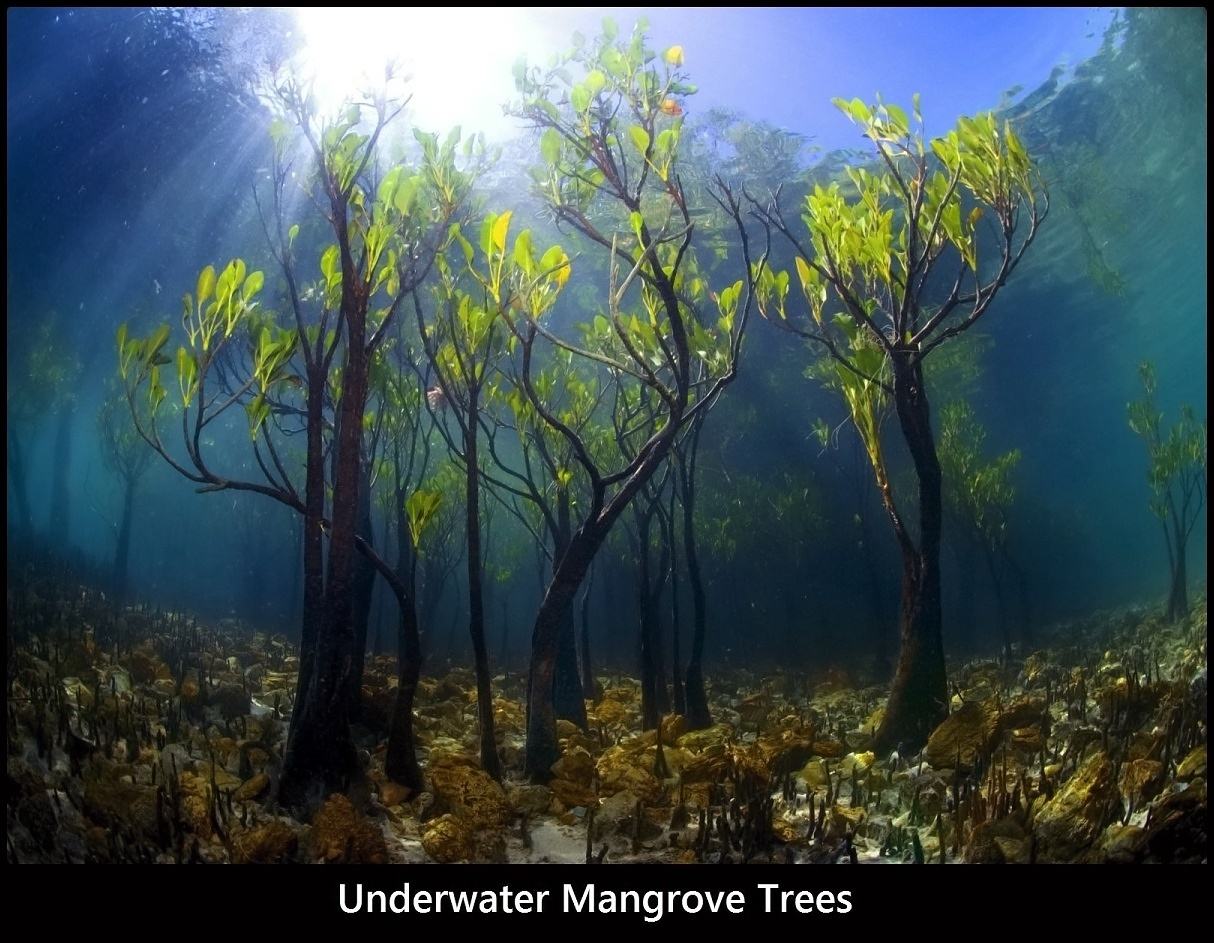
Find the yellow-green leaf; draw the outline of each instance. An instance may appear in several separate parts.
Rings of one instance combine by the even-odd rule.
[[[512,215],[512,211],[507,210],[497,217],[493,224],[491,236],[494,247],[500,252],[505,252],[508,229],[510,221]]]
[[[215,287],[216,279],[216,273],[213,266],[208,265],[199,274],[196,287],[197,304],[201,305],[207,301]]]

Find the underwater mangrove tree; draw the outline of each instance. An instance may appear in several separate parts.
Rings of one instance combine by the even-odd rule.
[[[154,454],[141,440],[126,411],[126,404],[119,396],[111,395],[104,400],[97,416],[97,423],[103,461],[118,477],[122,491],[122,503],[117,523],[110,522],[115,534],[115,546],[111,576],[111,590],[120,604],[126,599],[128,566],[132,527],[138,486],[149,467]]]
[[[1205,423],[1198,421],[1191,405],[1182,406],[1180,420],[1164,433],[1163,416],[1155,403],[1156,379],[1153,364],[1144,361],[1139,368],[1144,393],[1143,398],[1128,404],[1129,423],[1132,430],[1144,440],[1148,454],[1148,481],[1152,491],[1150,510],[1160,520],[1167,550],[1170,574],[1169,590],[1165,614],[1169,623],[1185,619],[1189,613],[1186,554],[1188,541],[1199,519],[1204,504],[1206,484],[1207,429]]]
[[[362,681],[354,674],[354,554],[366,554],[400,600],[408,600],[407,586],[359,534],[359,492],[365,481],[363,438],[370,369],[401,308],[426,280],[468,189],[469,178],[456,168],[455,140],[424,150],[417,167],[399,163],[381,174],[375,160],[382,133],[403,111],[408,100],[381,90],[329,117],[317,115],[313,98],[294,77],[274,77],[267,98],[280,113],[270,129],[274,144],[269,203],[257,198],[269,250],[282,275],[287,327],[257,303],[266,278],[237,258],[219,272],[209,265],[200,272],[195,292],[185,296],[182,324],[187,339],[173,358],[164,353],[172,330],[167,323],[142,340],[119,328],[120,371],[139,433],[177,471],[204,491],[235,489],[259,493],[290,506],[304,517],[304,595],[299,677],[280,790],[284,806],[306,813],[330,792],[343,791],[360,772],[349,728],[351,693]],[[236,404],[243,406],[248,418],[251,446],[262,480],[236,479],[211,468],[202,431]],[[319,219],[307,218],[309,240],[319,241],[319,281],[306,280],[299,263],[300,223],[287,223],[299,202],[285,191],[301,153],[311,169],[300,177]],[[175,458],[161,436],[157,413],[168,393],[161,371],[175,365],[181,398],[184,462]],[[288,431],[306,436],[303,488],[284,465],[276,440]],[[151,420],[141,423],[135,397],[146,396]]]
[[[877,151],[877,168],[846,167],[846,180],[815,186],[803,204],[804,231],[787,222],[777,198],[765,206],[752,200],[753,207],[791,246],[805,307],[787,309],[788,272],[769,272],[760,287],[764,316],[796,337],[812,341],[834,364],[835,379],[868,452],[882,500],[901,552],[900,651],[891,693],[874,741],[878,749],[918,748],[949,710],[943,646],[940,559],[942,519],[942,476],[932,425],[923,363],[930,354],[980,321],[1034,240],[1048,211],[1048,198],[1033,163],[1012,127],[990,113],[962,119],[948,135],[925,142],[916,96],[913,120],[897,105],[835,99],[841,111],[860,126]],[[919,525],[916,536],[901,514],[885,465],[880,433],[882,412],[891,401],[917,478]]]
[[[956,547],[962,548],[958,554],[960,565],[973,564],[972,555],[976,552],[985,563],[994,593],[1001,640],[1005,659],[1011,656],[1011,636],[1005,595],[1005,570],[1009,562],[1008,525],[1016,490],[1010,478],[1022,455],[1016,448],[987,460],[982,455],[986,432],[978,422],[971,406],[963,400],[946,404],[942,411],[939,444],[940,463],[945,484],[945,517],[953,531],[951,539]]]
[[[533,628],[528,697],[526,772],[533,778],[546,779],[558,755],[553,696],[560,630],[591,563],[618,518],[667,459],[678,433],[735,378],[743,334],[751,312],[754,282],[766,268],[766,253],[754,262],[739,200],[720,179],[714,191],[741,237],[740,278],[719,294],[719,318],[706,325],[708,289],[692,261],[696,227],[678,171],[682,108],[678,99],[695,91],[683,75],[683,47],[673,46],[659,56],[647,48],[642,27],[621,40],[614,23],[605,20],[603,34],[590,42],[576,36],[574,49],[560,56],[556,67],[544,70],[519,62],[514,73],[521,99],[512,109],[537,129],[544,166],[535,172],[537,189],[560,225],[569,226],[607,256],[610,283],[603,307],[578,345],[562,337],[527,310],[510,321],[521,352],[523,389],[542,420],[568,440],[590,497],[579,508],[579,521],[548,585]],[[548,409],[531,372],[538,340],[597,363],[627,384],[646,387],[659,405],[655,431],[628,458],[618,455],[613,467],[595,459],[583,437]],[[692,401],[695,361],[711,365],[700,396]]]

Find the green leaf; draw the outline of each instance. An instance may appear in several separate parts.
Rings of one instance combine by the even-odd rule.
[[[170,333],[170,328],[168,324],[164,323],[159,326],[148,339],[148,345],[146,358],[150,363],[166,342]]]
[[[557,165],[560,159],[561,147],[561,141],[560,134],[553,128],[548,128],[542,134],[540,140],[540,151],[545,162],[552,166]]]
[[[592,97],[590,92],[584,84],[579,83],[572,88],[570,94],[570,102],[575,111],[580,114],[588,111],[591,103]]]
[[[644,224],[644,219],[641,213],[637,211],[632,211],[629,217],[631,227],[639,242],[642,240],[642,228]]]
[[[288,246],[292,245],[298,235],[300,228],[299,224],[293,224],[288,231]]]
[[[401,179],[395,191],[393,198],[393,206],[402,216],[406,216],[410,213],[421,184],[421,178],[416,175],[410,175]]]
[[[595,69],[587,74],[583,83],[592,96],[596,95],[606,86],[606,77],[602,71]]]
[[[556,284],[558,290],[564,286],[571,274],[571,267],[568,256],[560,245],[552,245],[544,254],[540,262],[541,271],[547,274]]]
[[[512,211],[507,210],[497,217],[492,226],[492,242],[497,251],[504,253],[506,250],[506,242],[510,220],[512,215]]]
[[[643,128],[637,125],[631,125],[628,130],[629,136],[633,144],[643,157],[648,151],[650,143],[650,136]]]
[[[195,294],[197,299],[197,303],[201,305],[209,299],[214,289],[216,282],[216,273],[213,266],[207,265],[200,273],[198,277]]]
[[[322,272],[327,282],[333,282],[336,276],[340,274],[339,265],[339,249],[336,244],[332,244],[326,249],[322,255],[320,266]]]
[[[418,489],[412,493],[406,501],[405,508],[408,519],[411,539],[415,550],[419,547],[421,539],[427,527],[442,503],[442,493],[436,490],[430,490]]]
[[[242,292],[244,299],[248,300],[252,298],[262,289],[265,279],[263,271],[254,271],[248,275],[245,280]]]
[[[516,238],[513,255],[514,264],[527,275],[532,275],[531,234],[529,230],[523,230]]]

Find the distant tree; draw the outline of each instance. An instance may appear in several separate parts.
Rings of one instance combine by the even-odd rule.
[[[950,134],[925,143],[916,96],[914,122],[898,106],[835,99],[836,106],[860,126],[877,150],[877,169],[846,167],[847,184],[816,185],[804,204],[805,233],[800,236],[784,218],[778,199],[753,208],[788,240],[806,304],[800,317],[787,310],[788,272],[769,272],[760,287],[760,312],[797,337],[812,340],[835,364],[837,381],[863,439],[902,555],[901,650],[890,696],[875,741],[877,749],[918,748],[949,710],[942,632],[940,561],[942,518],[941,470],[932,428],[924,361],[931,353],[978,322],[1024,256],[1049,208],[1036,168],[1012,128],[989,114],[962,119]],[[879,415],[891,401],[917,478],[919,525],[917,538],[903,519],[885,469],[880,440]]]
[[[956,537],[982,554],[995,592],[998,618],[1005,659],[1011,657],[1011,637],[1004,588],[1004,570],[1008,555],[1008,524],[1015,493],[1012,474],[1021,457],[1020,451],[1014,449],[990,459],[983,459],[983,446],[986,434],[967,402],[956,401],[946,405],[942,411],[939,447],[940,462],[943,475],[946,519],[957,532]]]
[[[482,222],[481,246],[483,266],[475,266],[476,252],[461,234],[457,237],[468,252],[457,266],[440,257],[438,269],[440,274],[433,314],[428,324],[419,305],[415,307],[417,327],[438,386],[427,393],[427,401],[447,439],[449,450],[463,470],[469,628],[477,684],[481,766],[494,780],[502,779],[501,762],[497,752],[489,654],[485,628],[484,567],[487,542],[482,543],[482,461],[480,457],[481,424],[491,374],[497,361],[504,355],[509,332],[502,317],[502,308],[511,302],[510,286],[503,279],[507,233],[512,213],[488,214]],[[452,433],[445,432],[448,417],[457,429]]]
[[[53,313],[41,319],[24,344],[18,345],[16,361],[10,361],[7,392],[8,442],[7,462],[17,520],[16,537],[26,541],[34,535],[34,527],[28,492],[28,448],[31,431],[49,416],[58,417],[56,445],[52,468],[52,503],[50,539],[60,541],[65,535],[68,496],[66,462],[71,453],[63,454],[70,446],[70,425],[73,378],[79,374],[79,364],[71,353],[62,347],[56,317]]]
[[[1132,430],[1144,440],[1148,453],[1148,480],[1153,494],[1149,507],[1161,522],[1168,554],[1170,582],[1166,612],[1167,621],[1174,622],[1187,618],[1189,611],[1187,591],[1187,543],[1200,517],[1205,498],[1206,480],[1207,424],[1198,420],[1191,406],[1182,406],[1180,421],[1165,432],[1162,427],[1164,417],[1155,404],[1156,378],[1153,364],[1145,362],[1138,367],[1144,390],[1143,398],[1128,404],[1129,423]]]
[[[127,593],[129,552],[138,485],[150,466],[154,453],[148,449],[138,434],[122,399],[118,396],[106,396],[98,413],[97,422],[103,461],[119,478],[123,498],[118,522],[113,525],[116,539],[110,587],[120,605],[125,600]]]

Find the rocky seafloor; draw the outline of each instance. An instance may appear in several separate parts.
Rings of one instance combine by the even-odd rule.
[[[385,779],[382,741],[396,683],[394,657],[369,658],[357,728],[367,777],[349,795],[331,796],[307,824],[288,817],[274,800],[298,658],[286,639],[140,607],[119,607],[71,580],[10,573],[7,606],[7,841],[9,862],[709,862],[867,863],[1194,862],[1206,860],[1206,602],[1203,594],[1186,623],[1166,626],[1152,609],[1123,609],[1040,630],[1038,647],[1008,661],[982,660],[950,665],[952,712],[918,755],[877,756],[868,749],[885,689],[853,686],[839,673],[815,684],[789,673],[765,677],[735,670],[708,685],[715,726],[689,732],[681,716],[667,714],[659,731],[640,732],[640,688],[635,679],[606,673],[588,713],[589,730],[559,722],[562,756],[545,786],[523,780],[524,678],[511,674],[495,678],[495,716],[506,781],[500,786],[478,767],[475,681],[468,669],[422,678],[415,725],[428,788],[417,795]]]

